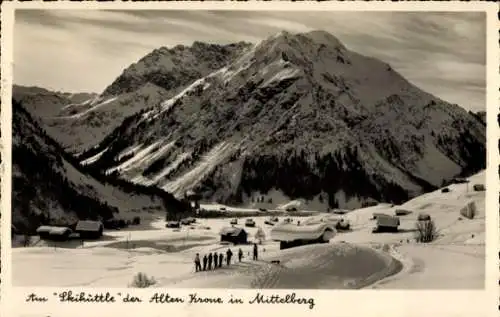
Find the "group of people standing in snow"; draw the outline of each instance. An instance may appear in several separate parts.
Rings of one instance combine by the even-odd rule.
[[[224,259],[224,253],[211,252],[207,255],[205,254],[201,260],[200,256],[197,252],[194,260],[195,264],[195,272],[210,270],[223,267],[222,266]],[[229,247],[226,253],[226,264],[228,267],[231,263],[231,261],[233,253]],[[253,259],[256,260],[258,259],[258,253],[257,246],[258,245],[254,244],[253,253]],[[241,263],[243,256],[243,252],[241,248],[239,248],[238,253],[238,259]]]

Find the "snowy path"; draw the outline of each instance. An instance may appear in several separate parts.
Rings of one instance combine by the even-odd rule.
[[[403,245],[398,248],[398,252],[402,255],[405,268],[402,272],[379,283],[372,288],[391,289],[484,289],[485,265],[484,254],[485,250],[484,246],[464,245]]]

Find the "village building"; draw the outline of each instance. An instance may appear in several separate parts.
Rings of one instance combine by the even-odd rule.
[[[220,232],[221,242],[229,242],[235,244],[246,244],[247,242],[248,235],[246,231],[242,228],[232,227],[224,227]]]
[[[66,227],[44,226],[40,226],[36,231],[40,238],[41,239],[47,240],[62,241],[67,241],[72,233],[72,231],[70,228]]]
[[[476,191],[485,191],[486,189],[484,184],[474,184],[473,186],[473,190]]]
[[[335,236],[336,232],[335,228],[331,225],[326,223],[309,224],[298,226],[291,223],[287,223],[274,227],[271,231],[271,239],[280,242],[280,249],[284,249],[311,244],[322,243],[327,243]]]
[[[98,221],[84,220],[80,220],[77,224],[75,230],[79,235],[81,239],[97,239],[101,237],[102,237],[103,233],[104,226],[103,226],[102,222]]]
[[[372,232],[374,233],[381,232],[397,232],[400,224],[400,220],[399,217],[383,214],[377,214],[376,217],[376,226],[373,230]]]

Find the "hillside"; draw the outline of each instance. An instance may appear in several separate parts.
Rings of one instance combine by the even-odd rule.
[[[101,95],[93,94],[72,94],[51,92],[41,88],[33,87],[13,86],[13,98],[22,103],[33,116],[42,120],[49,135],[70,152],[77,154],[96,145],[126,118],[139,112],[144,109],[152,107],[173,96],[193,81],[211,72],[224,66],[241,53],[249,44],[243,42],[229,45],[219,45],[196,42],[190,47],[180,45],[170,49],[165,47],[155,50],[127,68],[123,72]]]
[[[136,215],[165,211],[165,207],[170,211],[175,211],[181,204],[170,195],[156,190],[129,184],[125,182],[110,182],[99,180],[84,172],[73,162],[71,157],[64,152],[58,144],[44,132],[21,104],[13,100],[12,165],[12,224],[21,232],[32,232],[41,224],[55,224],[68,225],[79,219],[87,219],[110,218],[119,214],[120,218],[129,219]]]
[[[369,198],[381,201],[401,202],[420,193],[437,188],[446,180],[461,174],[471,174],[485,167],[485,125],[459,106],[450,104],[415,87],[385,63],[350,51],[332,35],[320,30],[302,34],[280,33],[250,48],[230,64],[196,80],[172,98],[166,99],[159,105],[128,118],[96,147],[81,156],[82,162],[96,170],[138,183],[159,186],[180,196],[188,189],[199,191],[208,200],[237,204],[248,204],[255,197],[275,189],[288,198],[322,199],[331,207],[356,207]]]
[[[415,87],[386,63],[351,51],[332,35],[321,30],[301,34],[279,33],[255,45],[244,43],[225,45],[207,44],[196,42],[190,47],[181,46],[157,49],[129,67],[95,99],[70,111],[67,107],[50,122],[53,137],[74,153],[93,146],[77,156],[87,171],[148,186],[157,186],[181,198],[187,190],[197,190],[207,201],[250,206],[260,197],[285,203],[291,199],[316,200],[326,207],[355,208],[370,200],[400,203],[417,195],[434,189],[457,175],[469,175],[485,167],[485,124],[475,116],[457,105],[450,104]]]

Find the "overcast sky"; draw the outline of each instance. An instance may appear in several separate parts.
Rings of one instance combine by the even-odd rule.
[[[24,85],[35,85],[50,89],[72,92],[86,91],[101,92],[129,65],[159,46],[191,45],[194,40],[216,43],[228,43],[243,40],[257,42],[282,30],[294,33],[318,29],[328,31],[337,37],[350,49],[385,61],[416,85],[438,97],[472,110],[485,110],[486,78],[486,25],[484,13],[437,13],[415,12],[410,13],[368,12],[326,12],[176,11],[116,11],[18,10],[15,17],[16,21],[14,32],[14,83]]]

